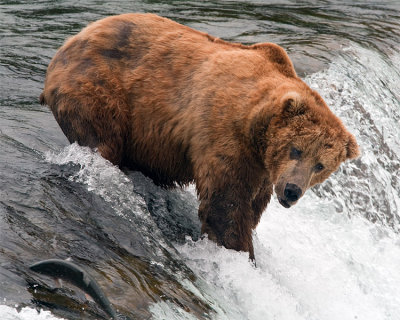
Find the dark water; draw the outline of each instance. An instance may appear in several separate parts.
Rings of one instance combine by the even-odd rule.
[[[385,234],[400,230],[400,126],[400,2],[396,1],[70,1],[0,1],[0,304],[15,307],[36,306],[68,319],[92,319],[106,317],[94,302],[88,302],[81,292],[67,284],[61,288],[50,279],[29,272],[28,266],[39,260],[53,258],[70,258],[86,269],[105,290],[112,303],[122,314],[135,319],[297,319],[349,319],[333,312],[327,315],[307,306],[315,301],[301,297],[299,316],[266,313],[263,309],[258,312],[249,301],[260,304],[264,303],[250,295],[237,302],[229,300],[246,292],[245,284],[232,285],[219,279],[217,274],[223,274],[223,264],[216,261],[212,271],[195,266],[203,242],[196,244],[186,240],[187,235],[197,240],[199,236],[199,225],[196,215],[196,201],[192,191],[162,190],[138,173],[120,171],[87,150],[76,146],[70,147],[49,110],[38,103],[48,63],[67,37],[75,34],[90,22],[109,15],[130,12],[153,12],[227,40],[244,43],[276,42],[287,50],[298,72],[310,85],[318,90],[356,136],[363,150],[361,159],[346,165],[332,178],[312,192],[315,201],[322,207],[328,200],[332,216],[365,217],[372,223],[360,229],[364,232],[379,224]],[[379,278],[376,282],[362,283],[370,274],[359,270],[361,286],[373,301],[384,307],[368,311],[377,319],[400,319],[400,309],[388,301],[400,301],[400,292],[393,289],[400,279],[388,269],[387,280],[393,287]],[[389,262],[376,265],[376,270],[389,266],[395,266],[399,240],[395,234],[392,245],[381,248],[394,254],[386,256]],[[260,270],[264,270],[262,255],[269,256],[275,251],[272,244],[265,252],[259,245]],[[265,267],[274,275],[281,274],[265,262]],[[265,280],[265,274],[257,273],[253,279]],[[242,267],[233,260],[231,270],[237,270]],[[382,242],[372,242],[372,247],[378,251]],[[287,284],[289,292],[296,297],[296,291]],[[216,287],[227,295],[215,294]],[[260,231],[259,242],[266,240]],[[356,254],[349,248],[348,256]],[[303,208],[300,215],[308,210]]]

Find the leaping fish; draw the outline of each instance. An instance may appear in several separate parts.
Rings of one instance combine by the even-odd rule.
[[[92,297],[112,319],[122,319],[117,314],[110,302],[95,280],[83,269],[71,262],[59,259],[51,259],[47,260],[41,261],[30,266],[30,269],[38,273],[48,276],[61,279],[69,282],[79,288]]]

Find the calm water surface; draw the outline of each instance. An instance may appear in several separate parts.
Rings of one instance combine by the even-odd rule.
[[[101,319],[106,317],[96,304],[87,300],[81,291],[65,283],[62,288],[51,279],[31,273],[27,267],[36,261],[52,258],[70,258],[89,272],[99,283],[120,313],[131,319],[400,319],[400,119],[400,1],[89,1],[0,1],[0,318],[11,319],[32,319],[33,315],[12,315],[14,311],[26,307],[50,310],[53,316],[69,319]],[[345,165],[325,183],[309,192],[295,208],[285,211],[273,199],[255,234],[255,247],[258,265],[255,269],[248,263],[246,255],[217,247],[206,239],[199,240],[196,200],[193,189],[164,191],[137,172],[122,172],[90,150],[68,143],[48,108],[38,103],[48,63],[66,38],[77,33],[90,22],[107,16],[127,12],[153,12],[226,40],[245,43],[276,42],[287,50],[299,75],[320,92],[333,110],[356,136],[362,148],[362,158]],[[43,312],[38,319],[48,319]]]

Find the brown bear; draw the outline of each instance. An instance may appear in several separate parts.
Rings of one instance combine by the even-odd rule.
[[[91,24],[65,42],[49,64],[41,102],[49,105],[61,128],[70,141],[94,148],[105,158],[119,166],[141,171],[162,186],[184,185],[195,181],[200,202],[199,213],[203,233],[224,247],[248,252],[254,260],[252,233],[269,201],[274,188],[280,203],[287,208],[295,204],[308,188],[326,179],[343,161],[357,157],[359,152],[355,138],[345,128],[340,120],[332,113],[318,93],[312,90],[297,76],[291,61],[285,51],[276,44],[268,43],[245,45],[227,42],[153,14],[125,14],[106,18]]]

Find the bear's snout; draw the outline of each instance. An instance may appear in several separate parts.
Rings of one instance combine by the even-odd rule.
[[[294,183],[286,183],[285,185],[284,183],[284,188],[279,186],[278,184],[277,189],[277,193],[280,204],[286,208],[290,208],[293,205],[302,197],[303,193],[303,191],[301,187]]]
[[[296,202],[301,196],[302,194],[302,190],[295,184],[287,183],[284,191],[284,195],[288,201],[292,202]]]

